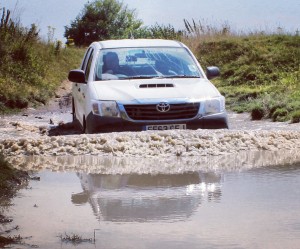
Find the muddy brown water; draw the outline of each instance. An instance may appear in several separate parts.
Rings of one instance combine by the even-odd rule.
[[[12,248],[83,248],[230,248],[299,248],[300,240],[300,161],[300,155],[289,151],[275,152],[251,152],[217,157],[213,157],[209,160],[180,160],[168,166],[163,167],[150,159],[132,159],[114,160],[112,156],[103,159],[93,156],[86,156],[53,158],[55,167],[45,165],[45,158],[29,158],[22,162],[22,167],[34,172],[35,180],[31,181],[26,189],[21,190],[12,202],[12,206],[5,211],[5,216],[13,217],[13,221],[1,229],[16,226],[20,228],[9,233],[12,237],[20,234],[24,237],[23,244],[12,245]],[[77,236],[82,240],[72,241],[65,240],[68,237]]]
[[[18,157],[12,159],[15,167],[34,173],[35,180],[30,181],[27,188],[19,191],[18,196],[12,200],[12,206],[1,208],[4,216],[14,219],[11,223],[1,224],[0,234],[18,225],[18,229],[4,235],[11,236],[21,235],[23,239],[21,244],[10,245],[10,248],[108,248],[269,248],[299,248],[300,240],[300,167],[300,155],[299,148],[286,150],[266,151],[246,151],[218,156],[150,158],[136,157],[138,158],[91,155],[49,156]],[[66,104],[57,109],[53,108],[41,110],[28,110],[22,114],[0,118],[0,139],[12,139],[44,137],[48,131],[50,136],[71,136],[81,132],[71,125],[70,107]],[[229,113],[230,130],[245,131],[272,131],[300,131],[300,124],[274,123],[267,120],[251,122],[249,114]],[[68,238],[82,238],[78,240],[68,240]]]

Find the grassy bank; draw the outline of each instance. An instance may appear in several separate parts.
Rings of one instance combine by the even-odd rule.
[[[253,119],[271,118],[274,121],[285,121],[300,122],[300,36],[287,34],[266,34],[260,33],[244,35],[236,35],[228,33],[220,33],[210,36],[200,35],[184,39],[185,43],[191,47],[195,53],[202,66],[216,65],[220,67],[222,75],[214,81],[219,90],[225,95],[228,109],[238,112],[250,112]]]
[[[5,225],[11,222],[13,220],[2,215],[2,209],[6,209],[10,204],[11,199],[15,196],[17,190],[24,186],[27,182],[29,178],[28,173],[20,171],[13,169],[9,163],[5,160],[4,156],[0,152],[0,211],[0,225],[4,224]],[[22,238],[20,235],[16,236],[7,236],[8,231],[17,230],[17,226],[12,228],[5,231],[0,231],[0,248],[3,248],[8,245],[22,243]]]
[[[25,49],[25,53],[24,57],[14,56],[15,52],[16,46],[8,47],[4,57],[5,63],[1,64],[0,69],[0,112],[6,113],[12,111],[21,109],[46,103],[49,98],[53,97],[55,91],[61,83],[62,81],[66,79],[70,69],[77,68],[83,55],[83,50],[71,48],[61,48],[57,51],[54,44],[47,44],[38,41],[30,47]]]
[[[30,105],[45,104],[49,98],[53,96],[55,90],[66,77],[70,69],[78,67],[81,58],[84,50],[71,48],[63,48],[62,42],[55,42],[50,39],[46,42],[40,40],[37,26],[33,25],[29,28],[25,28],[17,21],[11,19],[9,10],[3,9],[2,14],[0,12],[0,56],[1,60],[0,69],[0,113],[3,113],[28,107]]]
[[[19,61],[9,58],[7,62],[1,66],[0,87],[0,111],[5,112],[12,110],[26,108],[30,105],[33,106],[43,104],[45,104],[49,98],[53,97],[54,92],[64,79],[65,80],[69,70],[78,66],[82,53],[76,49],[62,49],[58,55],[54,55],[52,46],[41,43],[37,43],[34,49],[29,52],[32,58]]]
[[[0,203],[2,203],[4,199],[11,198],[14,194],[16,190],[24,181],[28,180],[29,176],[28,173],[16,170],[12,168],[10,164],[9,164],[1,153],[0,154]]]

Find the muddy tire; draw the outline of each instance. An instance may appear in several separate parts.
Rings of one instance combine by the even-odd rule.
[[[85,116],[83,116],[83,120],[82,131],[83,134],[89,134],[88,130],[87,129],[86,120]]]
[[[73,123],[79,122],[78,121],[76,115],[76,113],[74,101],[73,96],[72,99],[72,119]]]
[[[82,130],[80,123],[76,116],[76,112],[75,107],[74,100],[72,97],[72,114],[71,112],[72,116],[72,123],[75,129],[76,129],[79,133],[81,129]]]

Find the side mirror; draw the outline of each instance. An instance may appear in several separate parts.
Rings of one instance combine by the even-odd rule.
[[[74,69],[76,70],[71,70],[69,73],[68,77],[69,81],[77,83],[86,83],[85,76],[85,75],[84,71],[79,69]]]
[[[208,79],[212,79],[216,77],[220,76],[220,71],[218,67],[214,66],[209,66],[211,67],[207,67],[206,72],[207,77]]]

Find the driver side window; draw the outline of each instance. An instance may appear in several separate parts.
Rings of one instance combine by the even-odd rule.
[[[87,83],[89,76],[92,62],[93,58],[93,50],[92,50],[88,59],[85,71],[85,79]]]

